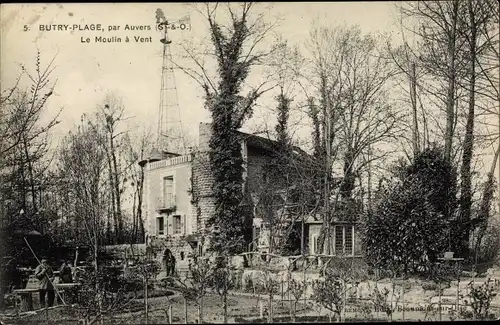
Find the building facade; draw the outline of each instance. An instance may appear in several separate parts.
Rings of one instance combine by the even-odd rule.
[[[215,199],[212,193],[213,180],[209,164],[209,142],[211,134],[210,123],[200,123],[199,130],[199,145],[197,150],[186,155],[179,155],[171,153],[157,153],[146,161],[141,162],[145,171],[143,199],[143,209],[145,216],[146,243],[157,248],[158,253],[168,249],[173,253],[179,266],[187,265],[189,255],[197,250],[203,249],[198,236],[206,229],[207,218],[215,212]],[[271,148],[273,141],[253,135],[239,132],[244,171],[243,176],[245,191],[249,193],[244,203],[252,209],[253,204],[252,199],[258,191],[262,180],[263,166],[271,157]],[[198,201],[193,203],[193,193]]]
[[[156,256],[160,259],[167,248],[172,252],[180,268],[187,267],[190,255],[195,252],[201,252],[204,248],[200,240],[207,227],[207,220],[215,211],[215,199],[212,192],[213,180],[209,164],[209,142],[211,134],[210,123],[199,123],[199,144],[197,150],[185,155],[164,152],[153,154],[149,160],[141,162],[145,168],[143,208],[145,216],[146,244],[155,248]],[[243,160],[244,200],[242,204],[248,206],[252,220],[241,220],[250,223],[248,250],[265,252],[269,251],[268,229],[259,209],[259,198],[262,198],[263,188],[264,167],[273,157],[274,141],[254,135],[239,132]],[[340,253],[350,256],[359,256],[361,247],[356,224],[352,223],[339,223],[335,228],[333,241],[335,253]],[[322,223],[313,219],[300,217],[294,221],[283,219],[286,224],[296,223],[295,228],[303,230],[297,244],[304,253],[313,255],[317,253],[317,242]],[[284,194],[274,193],[279,197]],[[285,197],[284,202],[290,202]]]

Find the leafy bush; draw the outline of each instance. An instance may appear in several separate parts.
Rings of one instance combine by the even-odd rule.
[[[319,304],[336,315],[336,318],[340,319],[341,315],[344,305],[344,295],[345,289],[344,285],[341,280],[335,277],[330,275],[326,275],[325,279],[315,280],[312,285],[313,285],[313,295],[312,300]]]
[[[394,269],[401,269],[405,274],[412,273],[427,273],[440,254],[449,249],[449,245],[461,240],[455,235],[456,221],[452,212],[455,205],[456,185],[455,168],[445,160],[441,150],[437,148],[431,148],[419,154],[411,164],[404,163],[396,169],[396,180],[389,191],[383,192],[374,212],[367,220],[363,229],[365,246],[371,263],[379,268]]]
[[[369,293],[368,297],[373,306],[376,311],[380,311],[385,313],[389,319],[392,315],[393,310],[391,305],[389,296],[390,292],[387,288],[383,288],[383,290],[379,289],[376,282],[374,288],[372,288],[372,292]]]
[[[488,278],[486,282],[478,286],[474,286],[472,282],[468,283],[469,291],[468,295],[469,299],[465,299],[465,303],[469,305],[472,309],[472,315],[474,319],[481,320],[485,320],[491,318],[491,313],[490,309],[491,305],[491,302],[496,295],[495,289],[493,285],[493,281]]]

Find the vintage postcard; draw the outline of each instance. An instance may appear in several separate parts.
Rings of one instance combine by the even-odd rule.
[[[292,322],[424,321],[487,320],[500,318],[500,182],[499,3],[493,0],[446,0],[438,1],[334,2],[300,3],[257,2],[0,4],[0,324],[143,324]]]

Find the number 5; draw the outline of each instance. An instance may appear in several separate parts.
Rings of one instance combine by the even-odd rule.
[[[24,31],[28,31],[29,29],[30,28],[26,25],[24,25]]]

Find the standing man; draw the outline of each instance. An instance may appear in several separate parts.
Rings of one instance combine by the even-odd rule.
[[[170,251],[169,253],[170,257],[169,258],[169,272],[170,276],[175,276],[175,274],[176,260],[174,256]]]
[[[51,267],[48,262],[47,258],[42,258],[41,263],[35,270],[35,275],[40,282],[39,290],[40,294],[40,303],[43,309],[45,306],[45,298],[47,295],[47,302],[48,307],[52,307],[54,303],[55,295],[53,283],[54,277],[53,271]]]
[[[69,266],[70,262],[67,260],[63,260],[59,273],[60,282],[63,283],[71,283],[73,282],[72,277],[72,271],[70,265]]]

